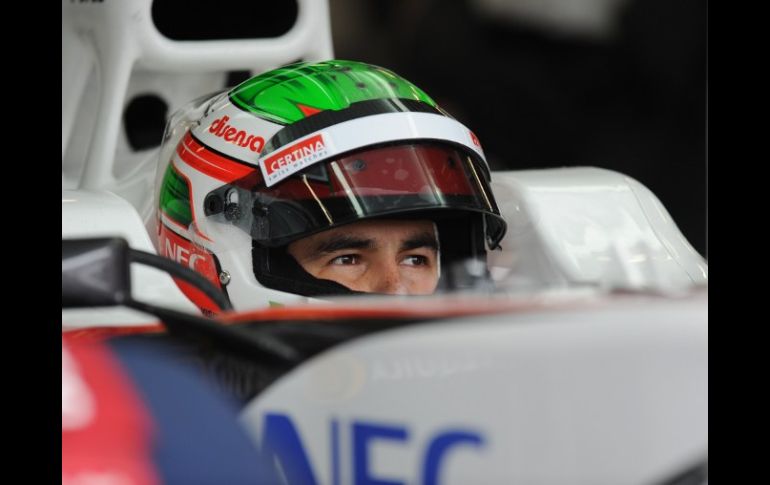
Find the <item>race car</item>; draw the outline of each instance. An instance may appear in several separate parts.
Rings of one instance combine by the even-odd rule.
[[[248,67],[260,72],[295,59],[332,59],[325,2],[299,1],[300,22],[280,40],[205,43],[194,46],[161,38],[149,18],[150,1],[91,5],[63,2],[63,52],[74,61],[63,67],[63,146],[62,191],[63,480],[83,483],[94,470],[141,470],[121,475],[131,483],[221,481],[232,483],[579,483],[646,484],[705,483],[707,458],[707,263],[684,238],[658,199],[642,184],[620,173],[591,167],[493,172],[490,187],[508,229],[485,263],[490,278],[479,278],[474,264],[443,268],[455,283],[425,297],[361,296],[322,298],[299,295],[278,302],[275,291],[254,302],[255,308],[230,311],[215,280],[196,277],[193,253],[173,240],[161,245],[154,215],[160,204],[157,188],[168,170],[168,151],[132,152],[126,145],[119,117],[125,97],[155,85],[179,106],[220,86],[221,74],[192,79],[179,70]],[[89,409],[103,409],[129,393],[109,376],[99,381],[88,374],[106,357],[89,347],[106,343],[120,359],[111,368],[138,391],[132,403],[145,399],[152,410],[175,408],[179,413],[153,414],[158,436],[115,434],[114,453],[94,454],[106,441],[69,439],[101,423]],[[98,102],[85,94],[93,81],[82,67],[99,58],[103,84]],[[176,442],[165,440],[211,419],[231,434],[194,434]],[[136,448],[138,442],[151,451],[157,471],[148,462],[106,460]],[[216,316],[204,316],[188,297],[191,288],[210,298]],[[202,393],[220,402],[182,420]],[[194,467],[195,457],[222,450],[208,467]],[[128,18],[133,21],[117,32],[114,21]],[[98,50],[79,33],[92,31]],[[196,453],[173,453],[195,444]],[[152,367],[143,374],[136,370],[146,361]],[[188,377],[164,370],[182,368]]]
[[[85,328],[63,332],[66,338],[82,344],[110,336],[113,344],[163,349],[167,359],[214,381],[216,389],[238,405],[241,425],[250,433],[260,474],[279,474],[281,483],[469,483],[683,483],[699,483],[705,480],[707,457],[707,300],[705,290],[690,290],[674,295],[586,290],[526,295],[452,295],[397,301],[384,297],[271,308],[230,315],[215,322],[183,312],[157,311],[169,333],[159,325]],[[173,397],[180,383],[162,380],[159,384]],[[250,483],[271,483],[263,478]]]

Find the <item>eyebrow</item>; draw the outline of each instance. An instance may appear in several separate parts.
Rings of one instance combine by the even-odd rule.
[[[342,250],[348,250],[353,249],[357,250],[370,249],[376,248],[375,239],[367,239],[344,235],[338,235],[329,238],[318,243],[314,250],[318,254],[327,254]],[[438,243],[434,234],[427,232],[409,237],[400,244],[400,251],[406,251],[426,247],[438,252]]]
[[[317,253],[332,253],[340,250],[355,249],[371,249],[375,247],[374,240],[372,239],[366,239],[343,235],[338,235],[320,242],[315,248]]]

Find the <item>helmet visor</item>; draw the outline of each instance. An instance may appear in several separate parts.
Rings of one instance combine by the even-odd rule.
[[[313,165],[270,187],[266,187],[258,171],[209,193],[205,202],[205,214],[219,222],[234,224],[250,234],[253,239],[265,246],[276,247],[317,232],[363,219],[377,217],[411,217],[419,212],[434,211],[435,217],[461,210],[486,214],[486,231],[489,245],[495,247],[506,230],[488,183],[488,175],[482,162],[465,150],[451,145],[432,143],[402,143],[364,149]]]

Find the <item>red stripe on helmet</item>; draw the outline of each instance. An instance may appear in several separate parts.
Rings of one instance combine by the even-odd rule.
[[[188,131],[177,149],[177,153],[182,160],[193,168],[207,175],[223,182],[228,183],[241,178],[256,170],[256,169],[214,153],[208,148],[197,142]]]

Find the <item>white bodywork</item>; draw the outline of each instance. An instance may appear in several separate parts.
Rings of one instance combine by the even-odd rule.
[[[132,248],[152,253],[156,251],[135,208],[124,199],[108,191],[62,190],[62,238],[97,237],[124,237]],[[135,299],[173,308],[193,312],[198,310],[181,292],[167,273],[141,265],[131,265],[132,293]],[[68,309],[62,311],[62,325],[64,329],[88,327],[107,324],[122,325],[132,325],[152,323],[156,318],[125,308],[103,308],[98,312],[88,309]]]
[[[340,485],[363,483],[360,477],[412,484],[575,484],[610,485],[661,483],[706,460],[708,427],[707,296],[703,292],[679,299],[649,297],[583,298],[543,310],[476,316],[403,328],[367,336],[334,348],[308,361],[257,397],[242,413],[242,418],[264,450],[275,449],[289,475],[307,484],[298,464],[306,460],[316,483]],[[440,439],[462,433],[478,438],[477,442],[457,439],[430,464],[427,455]],[[276,432],[264,432],[269,421],[274,425],[283,421],[296,431],[296,442]]]
[[[585,284],[608,288],[674,290],[707,283],[708,273],[707,264],[683,236],[660,201],[651,191],[634,179],[614,171],[596,168],[563,168],[559,169],[494,172],[492,186],[508,228],[501,251],[491,252],[489,263],[495,277],[508,289],[567,286]]]
[[[174,41],[163,36],[156,28],[151,17],[152,0],[88,3],[62,0],[62,57],[69,62],[62,62],[62,129],[63,187],[97,190],[116,188],[122,184],[118,173],[134,169],[122,165],[128,163],[135,165],[139,160],[128,155],[121,119],[126,100],[133,94],[143,92],[159,93],[168,103],[172,112],[190,99],[223,88],[224,74],[230,70],[249,70],[261,72],[298,59],[319,60],[332,57],[331,36],[327,2],[322,0],[298,0],[298,18],[293,27],[281,37],[254,40]],[[77,130],[85,125],[91,129],[83,132]]]

